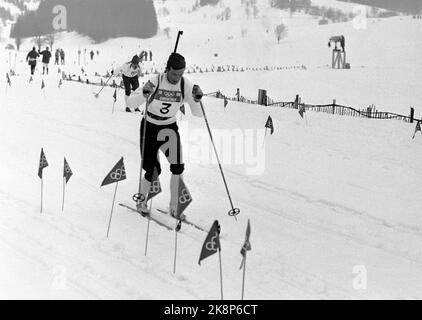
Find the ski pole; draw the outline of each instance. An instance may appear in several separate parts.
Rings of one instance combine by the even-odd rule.
[[[100,90],[99,92],[94,95],[96,99],[97,98],[99,97],[99,95],[104,88],[107,84],[110,79],[111,79],[113,75],[110,75],[110,76],[107,80],[106,82]]]
[[[238,208],[234,208],[233,204],[227,184],[221,164],[218,155],[213,138],[211,131],[206,114],[204,108],[203,104],[201,99],[200,104],[204,117],[205,121],[209,134],[211,142],[213,146],[216,158],[218,162],[219,167],[223,180],[231,207],[232,208],[228,213],[229,216],[234,216],[236,220],[237,220],[236,216],[240,213],[240,209]]]

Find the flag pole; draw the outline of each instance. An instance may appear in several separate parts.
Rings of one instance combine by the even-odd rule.
[[[113,102],[112,114],[114,114],[115,102]]]
[[[41,208],[40,212],[42,215],[43,203],[43,178],[41,178]]]
[[[220,279],[221,295],[221,300],[225,300],[223,298],[223,287],[222,270],[221,253],[221,249],[219,249],[219,256],[220,272]]]
[[[145,256],[147,256],[147,251],[148,245],[149,235],[150,219],[148,218],[147,230],[146,235],[145,252]],[[152,200],[151,198],[150,205],[150,209],[149,209],[151,213],[152,205]]]
[[[177,220],[178,223],[175,229],[175,246],[174,261],[174,265],[173,272],[175,275],[176,270],[176,266],[177,252],[177,239],[178,231],[180,230],[181,220]],[[179,212],[179,202],[178,200],[176,207],[176,212]],[[179,185],[180,181],[178,181],[178,188],[179,190]]]
[[[65,195],[65,188],[66,182],[65,184],[66,178],[67,177],[63,177],[63,193],[62,208],[62,212],[64,211],[64,207]]]
[[[265,129],[265,133],[263,141],[262,148],[264,147],[266,135],[267,135],[267,128],[268,130],[267,126]]]
[[[179,231],[175,230],[175,247],[174,262],[173,274],[177,273],[176,272],[176,267],[177,251],[177,236],[178,232]]]
[[[244,287],[245,281],[246,265],[246,260],[247,254],[246,256],[246,252],[245,250],[245,255],[243,263],[243,274],[242,287],[242,291],[241,300],[245,299],[244,298]]]
[[[118,181],[116,184],[115,191],[114,193],[112,206],[111,211],[108,227],[107,232],[107,239],[108,237],[110,228],[112,217],[114,206],[116,194],[117,193]]]

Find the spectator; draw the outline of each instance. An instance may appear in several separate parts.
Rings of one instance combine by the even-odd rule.
[[[56,49],[55,54],[55,65],[59,65],[60,51],[59,49]]]
[[[42,51],[43,52],[39,51],[40,52],[38,53],[42,55],[43,71],[43,75],[44,75],[46,71],[48,75],[49,67],[49,63],[51,56],[51,52],[49,51],[49,47],[46,47],[46,50]]]
[[[65,65],[65,53],[63,49],[60,49],[60,55],[61,61],[61,65]]]
[[[32,51],[29,52],[26,58],[26,60],[28,63],[30,67],[31,73],[31,75],[34,75],[35,67],[36,69],[37,59],[39,56],[38,51],[37,53],[35,46],[34,48],[33,46]]]

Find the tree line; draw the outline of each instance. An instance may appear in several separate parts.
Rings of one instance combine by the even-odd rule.
[[[57,17],[57,13],[53,13],[53,8],[57,6],[64,6],[66,9],[67,27],[66,31],[74,31],[84,35],[88,36],[97,42],[101,42],[111,38],[124,37],[150,38],[156,34],[158,29],[158,23],[155,9],[152,1],[147,0],[43,0],[36,11],[28,11],[19,17],[12,28],[10,37],[15,38],[25,38],[45,35],[65,30],[55,30],[53,27],[53,20]]]

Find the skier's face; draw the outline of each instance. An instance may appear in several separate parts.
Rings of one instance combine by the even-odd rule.
[[[176,70],[170,67],[168,71],[167,72],[167,80],[173,85],[178,83],[183,75],[185,70],[184,68],[182,69]]]

